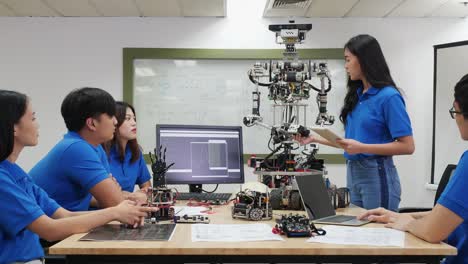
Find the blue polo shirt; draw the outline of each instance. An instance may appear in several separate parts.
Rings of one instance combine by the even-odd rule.
[[[92,197],[90,191],[95,185],[108,178],[110,171],[107,156],[101,145],[95,146],[90,144],[82,138],[75,132],[68,132],[60,142],[56,144],[48,154],[31,169],[30,174],[36,184],[45,190],[49,195],[53,199],[64,208],[71,211],[87,211]]]
[[[150,180],[151,177],[143,157],[143,155],[140,150],[140,155],[139,159],[132,163],[130,162],[132,153],[129,147],[127,145],[125,152],[124,160],[125,161],[121,162],[119,157],[116,145],[111,148],[109,160],[110,169],[112,174],[116,179],[124,191],[133,192],[136,184],[140,185]]]
[[[8,263],[17,261],[24,262],[43,257],[44,253],[39,241],[38,235],[26,228],[38,218],[45,214],[51,217],[60,206],[47,195],[43,190],[33,183],[29,175],[17,165],[6,160],[0,162],[0,263]]]
[[[348,114],[347,119],[347,123],[345,127],[345,138],[353,139],[366,144],[380,144],[389,143],[400,137],[412,135],[412,129],[410,120],[405,108],[405,103],[399,92],[394,87],[388,86],[380,89],[371,87],[363,94],[363,88],[358,88],[358,102],[353,111]],[[365,153],[351,155],[345,152],[344,155],[347,160],[356,160],[377,155]]]
[[[457,256],[451,256],[447,258],[445,263],[468,263],[468,222],[467,224],[468,216],[468,195],[466,188],[468,185],[468,151],[465,151],[460,160],[455,171],[437,202],[459,216],[464,220],[450,235],[447,243],[457,248],[458,252]]]

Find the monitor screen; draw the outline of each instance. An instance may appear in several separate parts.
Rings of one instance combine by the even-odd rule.
[[[215,184],[244,183],[243,157],[242,142],[242,128],[239,126],[210,126],[188,125],[162,125],[156,125],[156,140],[157,148],[162,147],[167,148],[166,155],[166,164],[176,163],[165,173],[166,184]]]

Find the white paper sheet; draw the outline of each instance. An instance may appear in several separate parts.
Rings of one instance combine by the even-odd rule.
[[[266,224],[210,224],[208,225],[200,224],[191,225],[192,229],[192,241],[195,242],[201,241],[222,242],[233,242],[256,241],[269,241],[274,240],[281,241],[284,239],[279,235],[272,233],[272,227]]]
[[[386,246],[404,247],[405,233],[398,230],[386,228],[373,228],[357,227],[335,226],[322,226],[322,228],[328,232],[323,236],[318,236],[312,237],[306,241],[308,242],[325,243],[334,244],[357,245]]]

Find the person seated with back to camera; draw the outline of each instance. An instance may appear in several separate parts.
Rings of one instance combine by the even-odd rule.
[[[56,144],[48,154],[31,169],[30,174],[37,185],[44,189],[58,204],[70,211],[85,211],[91,207],[98,208],[105,208],[117,205],[125,199],[146,203],[147,197],[143,192],[129,193],[121,191],[121,187],[111,175],[107,156],[101,144],[112,139],[115,129],[115,102],[111,95],[102,89],[86,87],[74,90],[67,95],[62,103],[61,110],[68,132],[61,141]]]
[[[156,211],[158,208],[142,207],[133,201],[124,200],[116,206],[90,212],[72,212],[60,206],[39,187],[35,185],[31,178],[16,162],[24,147],[38,145],[38,125],[32,107],[30,99],[25,95],[14,91],[0,90],[0,143],[0,195],[0,257],[0,263],[43,263],[44,252],[39,242],[39,237],[50,241],[61,240],[73,234],[87,232],[91,229],[115,220],[137,227],[143,224],[144,218],[148,212]]]
[[[139,186],[140,190],[146,190],[151,187],[151,176],[142,154],[140,147],[137,140],[136,114],[133,106],[125,102],[118,101],[120,102],[116,102],[116,113],[115,115],[117,122],[116,128],[113,139],[103,144],[104,149],[108,155],[109,159],[110,170],[113,176],[121,186],[123,191],[130,192],[134,191],[135,185]]]
[[[458,254],[455,256],[450,256],[445,259],[444,263],[449,264],[464,263],[468,263],[468,218],[468,192],[465,190],[468,185],[468,151],[465,151],[460,159],[456,169],[434,207],[431,211],[412,213],[397,213],[381,208],[371,210],[367,211],[358,217],[360,220],[366,218],[372,221],[387,224],[384,226],[408,232],[431,243],[438,243],[447,238],[447,243],[457,248]],[[461,137],[464,141],[468,141],[468,73],[455,85],[453,106],[449,111],[452,118],[455,119]]]

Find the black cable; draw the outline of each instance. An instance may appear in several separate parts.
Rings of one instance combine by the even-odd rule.
[[[247,127],[251,127],[255,125],[255,123],[245,123],[243,124]]]
[[[272,140],[272,137],[274,136],[271,135],[267,145],[270,151],[274,151],[272,147],[271,148],[270,144]]]
[[[295,114],[293,117],[292,115],[290,122],[288,123],[293,123],[295,121],[296,117]]]
[[[219,185],[218,183],[213,191],[207,191],[202,189],[202,192],[209,193],[214,193],[217,189]]]
[[[331,89],[332,88],[331,79],[327,76],[328,81],[328,85],[327,89],[325,89],[324,93],[328,93]],[[314,90],[320,93],[322,93],[322,90],[309,83],[305,82],[307,84]]]
[[[268,155],[265,157],[263,162],[267,168],[273,169],[275,168],[267,164],[269,162],[269,158],[271,157],[280,150],[281,150],[282,146],[281,144],[279,147],[274,150]]]
[[[271,85],[272,83],[273,85],[273,82],[269,83],[262,83],[257,81],[253,79],[252,75],[250,74],[251,72],[251,70],[249,70],[248,75],[249,79],[252,83],[257,84],[260,86],[267,87]]]
[[[322,92],[320,91],[322,90],[309,83],[306,83],[309,87],[318,92]]]

